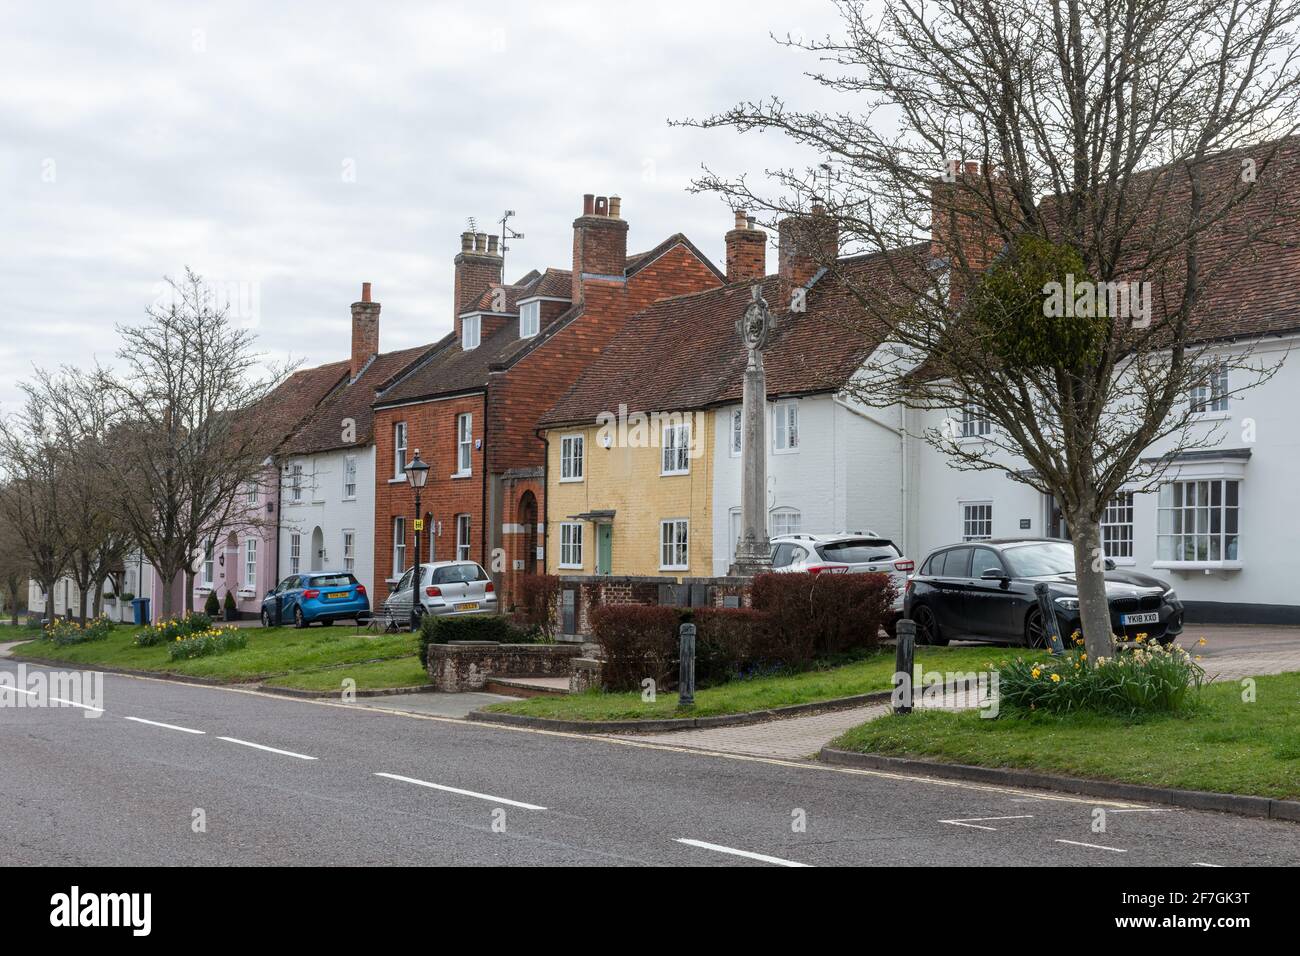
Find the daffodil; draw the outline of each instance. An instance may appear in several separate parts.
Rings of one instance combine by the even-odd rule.
[[[1061,680],[1060,674],[1054,673],[1051,676],[1051,680],[1055,683],[1059,683]]]

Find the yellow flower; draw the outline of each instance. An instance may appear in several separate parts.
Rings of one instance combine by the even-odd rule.
[[[1145,641],[1147,637],[1147,633],[1140,633],[1136,635],[1135,640],[1137,643],[1141,643]]]
[[[1051,674],[1051,681],[1059,683],[1061,679],[1060,675],[1056,673]]]
[[[1088,656],[1086,652],[1086,651],[1081,653],[1080,658],[1082,660],[1087,660]]]
[[[1206,646],[1207,642],[1206,638],[1202,637],[1197,642],[1197,646]]]
[[[1033,678],[1038,679],[1041,673],[1038,668],[1034,668],[1031,672]]]

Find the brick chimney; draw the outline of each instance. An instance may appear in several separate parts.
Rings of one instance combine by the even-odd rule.
[[[948,174],[934,181],[931,190],[932,211],[930,252],[931,258],[951,265],[949,284],[950,303],[959,301],[978,274],[985,271],[1004,247],[1005,240],[997,224],[998,216],[1009,224],[1014,210],[1011,191],[1004,178],[997,172],[988,171],[978,162],[961,162],[954,160],[949,163]]]
[[[455,276],[454,283],[454,324],[456,335],[460,337],[461,327],[460,316],[462,312],[472,311],[484,292],[503,283],[502,272],[503,261],[498,247],[496,235],[490,238],[484,233],[463,232],[461,236],[461,250],[454,259]]]
[[[352,320],[350,378],[354,380],[365,366],[379,352],[379,319],[381,304],[371,300],[371,282],[363,282],[362,287],[361,300],[351,305]]]
[[[814,201],[810,214],[793,215],[782,220],[778,225],[778,272],[784,288],[805,285],[823,266],[837,258],[839,237],[836,225],[819,202]]]
[[[575,305],[583,300],[584,277],[617,277],[621,282],[626,270],[628,223],[620,218],[621,200],[618,196],[607,197],[584,194],[583,214],[574,220],[572,280],[572,300]]]
[[[754,225],[754,219],[747,217],[745,210],[737,209],[735,213],[735,226],[725,234],[726,256],[726,277],[728,283],[762,279],[766,274],[766,251],[767,237],[765,232]]]

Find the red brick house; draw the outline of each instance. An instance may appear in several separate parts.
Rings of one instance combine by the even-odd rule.
[[[432,468],[422,498],[426,530],[421,543],[421,561],[467,558],[481,562],[497,579],[505,608],[513,601],[515,576],[542,569],[545,445],[536,432],[537,417],[567,391],[629,317],[660,299],[719,286],[726,278],[684,235],[674,234],[644,253],[627,255],[627,221],[621,218],[620,199],[587,194],[581,215],[573,222],[573,268],[532,272],[505,286],[497,237],[465,233],[455,262],[454,329],[429,354],[382,386],[373,409],[376,455],[375,569],[377,600],[381,602],[404,569],[414,563],[413,495],[401,467],[417,449]]]

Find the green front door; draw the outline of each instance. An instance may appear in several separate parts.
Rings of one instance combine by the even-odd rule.
[[[596,574],[612,574],[612,525],[608,523],[597,524],[597,551]]]

